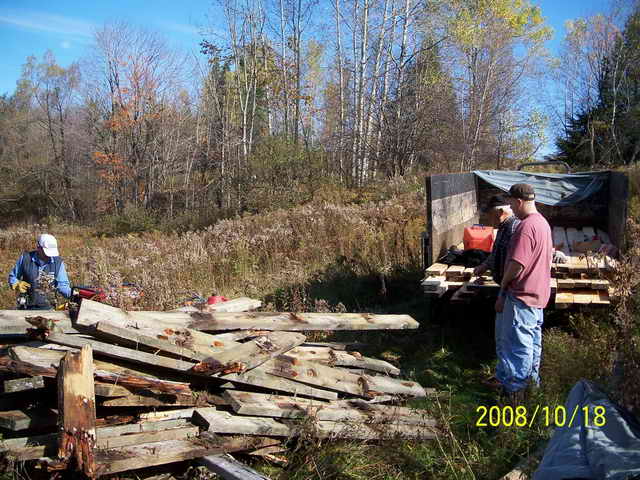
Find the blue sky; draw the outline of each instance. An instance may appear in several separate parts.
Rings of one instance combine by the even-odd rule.
[[[202,29],[220,23],[220,14],[211,0],[131,0],[127,1],[107,0],[58,0],[50,2],[39,0],[0,0],[0,44],[3,48],[0,64],[0,94],[13,93],[23,65],[28,55],[35,55],[39,60],[47,49],[52,50],[59,64],[64,67],[90,53],[93,31],[108,21],[123,20],[161,33],[173,47],[198,54]],[[548,49],[555,54],[564,34],[564,24],[566,20],[595,13],[606,8],[608,0],[533,0],[533,4],[541,6],[543,15],[555,31],[554,39],[549,42]],[[547,145],[542,153],[549,153],[551,146]],[[328,4],[328,0],[319,0],[321,4]]]
[[[176,47],[197,53],[201,37],[199,29],[216,22],[216,10],[210,0],[131,0],[127,1],[101,0],[58,0],[50,2],[39,0],[0,0],[0,45],[4,46],[1,61],[0,94],[13,92],[23,64],[29,55],[34,55],[39,59],[48,48],[52,50],[59,64],[66,66],[88,53],[93,29],[110,20],[124,20],[160,32]],[[563,34],[563,25],[566,20],[598,11],[606,6],[606,0],[534,0],[542,9],[543,14],[556,32],[555,39],[549,43],[549,50],[555,51]]]

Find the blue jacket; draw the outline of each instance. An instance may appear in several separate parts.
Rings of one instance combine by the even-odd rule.
[[[58,292],[67,298],[71,296],[71,287],[64,263],[61,257],[50,257],[48,262],[42,261],[36,251],[23,253],[18,259],[15,265],[9,274],[8,279],[10,286],[13,286],[17,281],[22,280],[29,282],[33,285],[38,282],[33,273],[27,271],[25,263],[30,263],[37,267],[39,273],[45,270],[55,274],[54,284]],[[28,294],[32,295],[31,290]],[[25,259],[29,258],[30,262]]]

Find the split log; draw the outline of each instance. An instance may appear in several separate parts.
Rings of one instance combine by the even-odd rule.
[[[259,300],[253,299],[246,297],[241,297],[212,305],[190,306],[181,307],[172,311],[177,312],[192,312],[196,311],[219,312],[243,312],[256,309],[262,307],[262,302]]]
[[[72,326],[68,312],[60,311],[44,311],[22,310],[0,310],[0,335],[11,336],[19,336],[26,335],[28,330],[35,327],[27,321],[27,318],[39,317],[53,321],[57,328],[66,333],[77,333],[77,330]]]
[[[159,379],[150,375],[124,368],[111,363],[94,360],[95,369],[94,373],[95,379],[100,381],[137,389],[147,389],[158,392],[176,394],[180,393],[187,394],[191,392],[188,384]],[[10,371],[15,373],[53,377],[57,376],[57,368],[65,352],[29,347],[17,346],[9,349],[9,355],[13,358],[5,357],[0,357],[0,370]]]
[[[206,354],[197,352],[188,348],[172,343],[168,339],[159,338],[144,333],[145,331],[137,331],[129,328],[125,329],[106,322],[100,322],[95,325],[93,332],[96,336],[103,337],[108,340],[115,343],[127,346],[132,346],[136,348],[140,345],[187,359],[199,361],[206,359]]]
[[[166,421],[144,422],[114,426],[97,427],[96,431],[97,437],[96,448],[106,448],[111,445],[117,444],[121,446],[130,445],[152,441],[155,435],[161,434],[165,431],[173,431],[180,430],[182,432],[174,432],[174,437],[182,436],[186,438],[197,435],[192,424],[186,419],[175,419]],[[42,435],[0,440],[0,452],[19,460],[30,460],[48,456],[54,456],[57,452],[57,433]],[[191,430],[181,430],[187,427]]]
[[[260,312],[221,313],[185,312],[160,312],[138,311],[126,312],[117,308],[91,301],[84,300],[78,315],[77,324],[83,326],[91,326],[102,321],[123,326],[132,326],[137,329],[146,326],[152,328],[160,326],[167,328],[187,328],[208,331],[246,329],[257,330],[290,330],[295,331],[318,330],[368,330],[391,329],[417,329],[419,325],[410,315],[380,315],[365,313],[282,313]]]
[[[227,412],[205,409],[196,409],[193,420],[211,433],[232,433],[261,436],[266,435],[280,437],[292,437],[308,432],[319,438],[336,438],[359,439],[389,439],[399,436],[409,438],[431,439],[435,437],[435,431],[432,426],[365,423],[354,423],[327,421],[312,421],[309,425],[305,422],[287,421],[280,421],[270,418],[233,415]]]
[[[322,402],[283,396],[261,394],[246,392],[228,391],[223,394],[228,398],[234,411],[240,415],[263,416],[281,418],[300,418],[311,417],[318,420],[357,422],[355,423],[375,421],[379,422],[435,426],[435,421],[426,415],[427,411],[395,406],[387,406],[371,404],[361,400],[351,400],[343,402]]]
[[[213,354],[195,367],[196,371],[206,374],[217,374],[240,373],[250,370],[283,353],[288,351],[304,342],[306,337],[300,333],[280,332],[273,332],[265,336],[261,336],[234,348]]]
[[[303,345],[293,349],[286,354],[299,359],[317,362],[332,366],[342,366],[358,368],[375,371],[392,375],[400,375],[400,369],[383,360],[366,357],[357,352],[353,351],[348,352],[342,351],[337,351],[330,348],[314,347],[308,347]]]
[[[82,471],[88,478],[95,478],[96,474],[95,452],[96,440],[96,422],[92,348],[84,345],[80,353],[68,352],[61,363],[58,374],[58,382],[59,434],[58,458],[65,466],[74,458],[78,470]]]
[[[312,385],[367,398],[373,397],[382,394],[391,394],[415,397],[426,397],[426,391],[418,384],[414,382],[393,379],[388,377],[380,376],[358,375],[352,374],[319,364],[297,359],[286,355],[282,355],[266,364],[268,373]]]

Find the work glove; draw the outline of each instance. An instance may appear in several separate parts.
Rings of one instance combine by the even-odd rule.
[[[57,306],[56,306],[55,310],[57,311],[68,310],[69,308],[69,302],[66,302],[61,304]]]
[[[12,289],[22,294],[27,293],[28,290],[31,286],[31,284],[25,281],[19,280],[12,285]]]

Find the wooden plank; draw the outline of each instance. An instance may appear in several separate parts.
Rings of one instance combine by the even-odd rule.
[[[185,419],[180,419],[161,422],[148,422],[96,428],[97,440],[96,448],[104,448],[115,437],[121,437],[120,445],[142,443],[139,436],[134,443],[128,443],[126,439],[134,440],[132,434],[147,432],[150,436],[169,429],[178,429],[186,427],[195,428]],[[57,451],[57,433],[0,440],[0,452],[19,460],[28,460],[55,455]]]
[[[46,337],[48,341],[59,344],[79,348],[89,345],[97,354],[113,358],[124,360],[135,363],[152,366],[184,373],[192,372],[192,368],[196,363],[159,356],[94,340],[90,340],[82,338],[75,338],[69,335],[53,333]]]
[[[207,409],[197,409],[194,413],[194,421],[210,432],[217,433],[240,433],[246,435],[267,435],[279,437],[286,437],[297,436],[305,427],[304,423],[300,424],[292,421],[285,423],[271,418],[242,416],[233,415],[227,412],[213,411],[207,411]],[[409,425],[382,423],[355,423],[324,421],[313,421],[313,435],[322,438],[335,437],[357,439],[378,439],[399,436],[427,439],[434,438],[433,427],[422,425]]]
[[[189,384],[160,379],[150,374],[137,371],[130,368],[124,368],[113,363],[94,360],[94,379],[108,383],[112,383],[132,388],[143,388],[162,393],[190,393]],[[37,369],[38,373],[44,376],[55,377],[58,365],[66,352],[36,348],[17,346],[9,348],[9,354],[19,365]],[[16,371],[11,364],[7,368],[18,373],[29,373],[28,369]],[[0,369],[5,367],[0,357]]]
[[[88,300],[82,302],[77,321],[78,325],[89,326],[104,321],[121,326],[138,326],[145,325],[151,328],[159,326],[185,328],[208,331],[245,329],[302,331],[307,330],[365,330],[388,329],[417,329],[419,325],[410,315],[380,315],[365,313],[281,313],[261,312],[215,313],[193,312],[125,312],[120,309]]]
[[[381,421],[396,423],[435,426],[436,422],[427,416],[426,410],[419,410],[396,406],[388,406],[372,404],[357,399],[336,403],[328,403],[282,396],[235,391],[228,391],[223,394],[228,398],[233,409],[237,414],[253,416],[263,416],[281,418],[299,418],[312,417],[317,420],[361,422]]]
[[[553,245],[556,250],[560,251],[566,255],[570,255],[570,247],[565,228],[561,227],[553,227],[552,232],[553,241]]]
[[[39,317],[53,321],[57,327],[66,333],[73,333],[78,331],[72,326],[68,312],[62,311],[45,311],[23,310],[0,310],[0,335],[12,336],[16,335],[18,336],[27,334],[27,330],[34,327],[25,319]]]
[[[278,443],[270,438],[256,438],[226,437],[213,440],[196,439],[180,440],[171,440],[160,442],[155,442],[127,447],[121,447],[113,449],[102,449],[97,452],[96,459],[99,465],[99,474],[106,475],[142,468],[198,458],[226,452],[249,450]]]
[[[170,440],[182,440],[199,436],[199,428],[196,426],[185,426],[187,427],[169,429],[142,433],[135,433],[126,435],[110,437],[99,439],[99,448],[115,448],[153,442],[160,442]]]
[[[240,373],[250,370],[283,353],[303,343],[306,339],[304,334],[290,332],[273,332],[267,335],[258,337],[237,347],[213,354],[194,367],[195,371],[209,375],[223,375],[229,373]]]
[[[96,442],[96,423],[95,400],[93,370],[93,359],[91,346],[85,344],[80,353],[68,352],[60,365],[58,373],[58,400],[59,418],[58,455],[59,461],[66,465],[74,458],[76,468],[90,478],[94,478],[96,474],[95,452]]]
[[[226,480],[270,480],[269,478],[238,461],[228,454],[222,454],[203,457],[198,459],[198,463],[204,466],[212,472]]]
[[[319,348],[300,346],[288,351],[287,355],[303,360],[311,361],[333,366],[343,366],[366,369],[392,375],[400,375],[400,369],[385,361],[363,356],[357,352],[351,352],[337,351],[330,348]]]
[[[132,394],[131,390],[128,389],[119,385],[110,384],[102,382],[94,382],[94,388],[96,396],[107,397],[118,397],[127,396]]]
[[[13,410],[0,412],[0,427],[10,430],[15,431],[25,430],[35,428],[47,428],[56,426],[57,416],[52,410],[36,409],[38,410]]]
[[[268,371],[273,368],[273,364],[274,360],[272,359],[257,367],[241,374],[233,373],[221,377],[236,384],[245,385],[249,385],[272,391],[282,392],[322,399],[330,400],[337,399],[337,392],[326,390],[302,384],[296,381],[271,375]]]
[[[262,302],[259,300],[246,297],[238,297],[240,298],[233,299],[223,302],[211,305],[206,304],[202,305],[197,305],[186,306],[174,309],[172,312],[196,312],[200,311],[211,312],[243,312],[257,309],[262,306]]]
[[[427,277],[422,280],[421,285],[426,288],[429,287],[438,287],[445,283],[446,281],[446,277],[444,276],[429,276],[431,277]]]
[[[130,395],[106,400],[101,403],[101,407],[140,407],[144,406],[151,407],[192,406],[195,406],[202,403],[193,395],[173,395],[165,394],[163,395]]]
[[[445,264],[439,263],[435,263],[428,268],[427,268],[425,272],[427,276],[443,276],[444,272],[448,269],[449,266]]]
[[[178,419],[190,419],[195,411],[195,408],[189,408],[185,409],[181,409],[160,411],[148,412],[139,414],[139,418],[142,420],[147,420],[151,422],[171,420]],[[213,406],[208,408],[214,408]]]
[[[356,375],[337,370],[317,363],[301,360],[286,355],[282,355],[266,364],[268,373],[312,385],[367,398],[387,393],[411,396],[425,396],[426,394],[423,388],[415,382],[403,381],[381,376]]]
[[[555,306],[558,308],[565,308],[570,305],[574,303],[573,295],[570,291],[562,290],[558,290],[555,297]]]
[[[138,345],[143,345],[166,353],[170,353],[183,358],[199,361],[206,359],[207,355],[190,349],[183,346],[176,345],[164,339],[160,339],[151,335],[148,335],[140,331],[122,328],[107,322],[100,322],[95,324],[93,332],[96,336],[103,337],[110,341],[127,346],[133,346],[137,348]]]
[[[44,378],[39,375],[32,377],[28,377],[4,381],[4,393],[11,393],[32,390],[36,390],[41,389],[45,387],[44,382]]]
[[[463,279],[465,267],[463,266],[457,265],[453,265],[449,267],[445,273],[445,276],[447,280],[454,280],[452,281]]]

